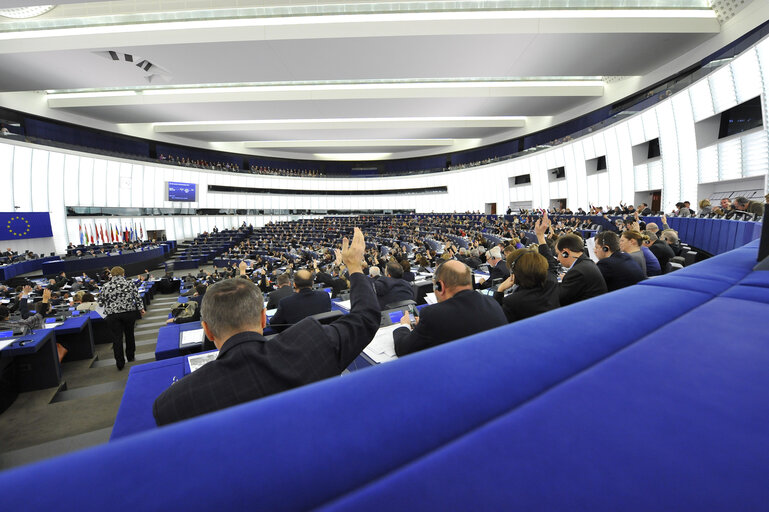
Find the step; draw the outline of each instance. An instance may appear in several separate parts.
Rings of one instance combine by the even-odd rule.
[[[115,366],[116,362],[114,358],[108,359],[102,359],[95,361],[92,367],[102,367]],[[135,353],[135,361],[141,361],[154,360],[155,356],[154,352],[149,352],[145,353]]]
[[[108,442],[113,427],[105,428],[73,436],[67,437],[21,449],[0,453],[0,469],[6,469],[34,462]]]
[[[51,403],[63,402],[63,401],[80,399],[92,396],[108,393],[114,391],[125,389],[125,383],[121,381],[111,381],[102,384],[98,384],[84,387],[60,391],[55,395],[51,401]]]

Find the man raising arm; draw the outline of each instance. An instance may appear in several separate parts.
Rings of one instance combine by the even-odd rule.
[[[174,384],[157,398],[152,409],[158,426],[225,408],[340,374],[371,341],[379,326],[380,314],[376,297],[368,279],[361,273],[365,241],[361,231],[356,227],[352,243],[343,239],[342,258],[350,274],[352,312],[330,325],[322,325],[314,318],[306,318],[268,342],[262,334],[267,321],[261,291],[251,281],[244,279],[225,280],[210,286],[202,300],[202,328],[219,350],[217,358]]]

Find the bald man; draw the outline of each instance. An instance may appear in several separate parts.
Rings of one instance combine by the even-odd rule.
[[[436,269],[433,278],[434,290],[438,303],[422,309],[414,330],[410,330],[410,316],[406,312],[400,322],[405,326],[397,328],[393,333],[396,354],[400,356],[429,348],[490,329],[507,324],[506,316],[498,303],[490,297],[473,290],[473,282],[470,268],[465,264],[457,260],[447,260]]]
[[[331,303],[330,296],[324,291],[312,291],[314,279],[313,274],[307,270],[299,270],[294,275],[294,286],[296,293],[280,300],[275,314],[269,322],[273,329],[279,332],[287,328],[289,324],[295,324],[306,317],[331,310]]]

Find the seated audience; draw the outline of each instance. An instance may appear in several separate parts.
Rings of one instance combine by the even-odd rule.
[[[675,256],[680,256],[683,251],[677,232],[671,229],[666,229],[661,232],[659,236],[661,240],[665,242],[670,247],[673,252]]]
[[[643,237],[638,231],[632,230],[626,230],[621,235],[619,241],[620,250],[633,258],[642,270],[644,277],[648,277],[646,259],[641,249],[642,245]]]
[[[500,247],[492,247],[486,254],[486,263],[488,263],[490,267],[490,275],[488,280],[482,278],[480,279],[478,288],[483,289],[488,289],[494,285],[502,282],[507,279],[510,275],[509,271],[506,266],[505,262],[502,258]]]
[[[79,300],[74,301],[79,303],[76,307],[77,311],[85,312],[97,310],[98,304],[95,299],[94,295],[89,292],[83,292]],[[82,292],[78,292],[76,295],[80,294]]]
[[[755,201],[751,201],[746,198],[741,196],[742,197],[737,197],[734,201],[734,209],[736,210],[754,214],[756,216],[762,216],[764,211],[764,204]]]
[[[356,227],[352,243],[345,238],[342,245],[342,258],[350,274],[352,311],[331,325],[323,325],[313,319],[304,319],[268,342],[262,335],[266,322],[263,298],[260,289],[247,279],[228,279],[212,285],[203,297],[202,326],[207,337],[220,349],[217,358],[172,385],[154,401],[153,414],[159,426],[228,407],[341,374],[370,342],[379,327],[380,315],[375,295],[369,282],[361,272],[365,241],[361,231]]]
[[[472,272],[468,266],[457,260],[449,260],[438,266],[433,277],[435,297],[439,303],[422,308],[413,331],[409,328],[411,319],[409,314],[405,313],[400,322],[404,327],[397,328],[393,333],[396,355],[401,356],[429,348],[506,324],[505,315],[500,306],[490,297],[481,294],[473,290]]]
[[[599,259],[597,266],[603,277],[609,292],[635,284],[645,279],[642,269],[635,259],[628,254],[621,251],[620,246],[620,238],[615,233],[609,232],[602,232],[597,234],[595,238],[596,249],[596,254]]]
[[[287,324],[295,324],[307,317],[316,314],[331,311],[331,301],[327,292],[320,290],[315,292],[312,288],[314,282],[312,273],[308,270],[300,270],[294,274],[294,286],[297,293],[291,295],[280,300],[276,313],[271,319],[270,324],[278,332],[285,330]]]
[[[378,299],[381,311],[391,304],[406,300],[414,300],[414,294],[413,289],[409,283],[402,279],[403,273],[403,268],[396,260],[392,260],[387,263],[385,270],[386,275],[375,280],[374,286]]]
[[[593,261],[585,254],[584,241],[576,234],[566,234],[557,239],[555,245],[557,252],[557,262],[567,270],[558,286],[559,294],[559,302],[561,306],[565,306],[606,293],[607,289],[603,276]],[[535,224],[535,232],[539,245],[539,251],[549,262],[554,258],[546,242],[544,234],[549,226],[549,221],[546,216]]]
[[[403,269],[403,279],[408,282],[412,282],[415,281],[415,274],[411,271],[411,267],[409,262],[405,258],[399,262]]]
[[[269,293],[266,309],[270,310],[278,308],[279,303],[282,299],[292,295],[294,291],[291,286],[291,279],[288,273],[283,273],[278,276],[277,281],[278,288],[275,290]]]
[[[670,259],[676,256],[668,244],[658,238],[657,235],[648,230],[643,232],[645,238],[643,242],[644,246],[648,248],[657,259],[663,274],[671,271]]]
[[[507,319],[510,323],[542,313],[559,307],[558,282],[550,271],[547,259],[537,252],[527,249],[516,249],[507,256],[507,264],[512,276],[500,284],[494,295],[495,300],[501,305]],[[513,292],[505,296],[504,292],[514,286]]]
[[[701,215],[706,215],[712,213],[712,207],[710,201],[707,199],[702,199],[699,203],[699,209],[698,214]]]

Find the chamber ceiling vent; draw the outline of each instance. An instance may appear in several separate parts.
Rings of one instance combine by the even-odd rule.
[[[93,52],[97,55],[115,62],[133,66],[140,74],[141,72],[148,83],[169,83],[172,77],[170,72],[164,68],[142,57],[115,51],[101,51],[99,52]]]

